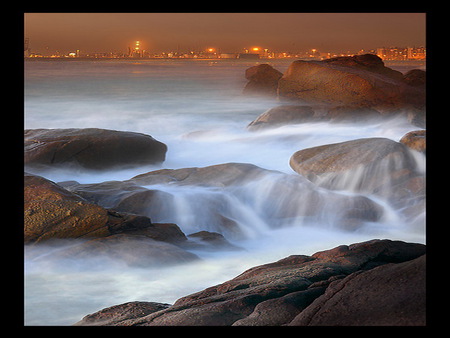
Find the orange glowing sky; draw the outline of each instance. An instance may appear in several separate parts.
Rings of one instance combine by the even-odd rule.
[[[277,51],[300,51],[314,48],[323,51],[342,51],[394,46],[425,46],[425,13],[24,13],[24,36],[30,39],[30,48],[35,52],[53,51],[68,52],[78,49],[87,52],[125,51],[137,40],[141,41],[142,48],[153,52],[194,49],[198,50],[213,47],[223,52],[234,52],[255,46]]]

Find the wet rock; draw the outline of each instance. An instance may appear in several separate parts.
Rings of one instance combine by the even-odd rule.
[[[200,231],[195,233],[188,235],[188,238],[194,241],[196,244],[190,243],[186,243],[187,247],[191,247],[195,248],[196,247],[201,249],[214,250],[220,249],[229,250],[244,250],[230,243],[223,235],[216,232],[204,231]]]
[[[245,76],[249,81],[244,88],[243,93],[247,95],[252,94],[259,94],[272,96],[276,96],[277,93],[278,81],[283,75],[283,74],[268,64],[259,64],[261,65],[254,66],[247,69],[245,73]]]
[[[167,169],[157,170],[136,176],[128,181],[138,184],[147,185],[172,182],[181,185],[188,185],[209,186],[222,187],[244,183],[262,177],[268,171],[251,164],[241,163],[227,163],[199,168]]]
[[[181,230],[174,231],[172,227],[152,224],[150,218],[145,216],[111,210],[90,202],[78,195],[63,188],[55,183],[40,176],[25,173],[24,178],[24,243],[33,243],[56,238],[79,238],[97,238],[125,232],[146,233],[148,237],[160,240],[173,241],[182,240]]]
[[[414,150],[424,153],[426,152],[426,130],[416,130],[418,131],[413,131],[409,132],[402,137],[399,142]]]
[[[26,129],[24,134],[25,142],[25,164],[29,166],[77,166],[90,169],[103,169],[120,166],[131,166],[164,162],[167,146],[148,135],[132,132],[119,131],[91,128],[84,129]]]
[[[24,239],[25,243],[36,242],[52,238],[68,238],[101,237],[106,236],[111,234],[110,230],[111,220],[116,224],[116,217],[109,214],[107,210],[97,205],[88,202],[76,195],[71,193],[52,182],[42,177],[29,174],[25,174],[24,181]]]
[[[298,173],[318,184],[332,189],[349,189],[355,191],[375,192],[382,186],[390,187],[414,176],[416,167],[416,163],[409,151],[403,144],[384,138],[366,138],[315,147],[301,150],[295,153],[290,160],[290,166]]]
[[[277,127],[282,125],[295,124],[312,121],[315,113],[312,107],[308,106],[294,105],[285,105],[276,107],[270,109],[261,115],[249,124],[247,128],[250,130],[259,130],[269,128]]]
[[[245,238],[251,235],[252,227],[248,224],[255,221],[247,216],[246,208],[250,207],[254,209],[254,213],[270,226],[276,228],[293,222],[297,218],[302,218],[302,222],[307,222],[307,217],[314,217],[318,223],[349,229],[355,229],[367,222],[378,221],[385,211],[378,203],[364,196],[341,194],[329,191],[319,191],[315,185],[299,175],[291,175],[263,169],[253,165],[240,163],[225,164],[199,168],[168,169],[152,171],[122,182],[106,182],[95,184],[72,184],[66,188],[89,201],[122,212],[141,214],[150,217],[154,223],[170,222],[179,224],[187,229],[217,232],[229,239]],[[147,188],[152,184],[159,184],[163,182],[170,182],[172,189],[170,193]],[[177,219],[178,208],[181,202],[185,213],[188,209],[194,216],[184,222]]]
[[[425,318],[424,306],[425,294],[424,274],[425,264],[424,254],[426,249],[425,245],[386,240],[373,240],[348,246],[344,245],[309,256],[301,255],[290,256],[273,263],[266,264],[249,269],[231,280],[179,299],[171,306],[148,315],[118,322],[110,321],[111,325],[154,326],[166,325],[173,326],[212,325],[216,326],[235,325],[314,325],[316,321],[322,325],[332,325],[336,323],[347,325],[423,325]],[[83,325],[102,325],[101,321],[83,321],[76,324]],[[403,305],[406,311],[399,311]],[[334,296],[342,301],[334,301]],[[373,318],[366,314],[374,314]],[[351,296],[353,291],[356,297]]]

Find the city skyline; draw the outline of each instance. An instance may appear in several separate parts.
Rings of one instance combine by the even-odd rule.
[[[141,49],[153,53],[173,51],[204,50],[209,47],[222,52],[242,52],[247,48],[258,47],[275,51],[295,52],[313,49],[338,52],[394,46],[417,47],[426,45],[425,33],[426,13],[24,13],[24,31],[31,51],[47,55],[57,52],[65,54],[78,50],[85,54],[106,52],[127,53],[127,48],[134,45],[135,41],[141,41]]]

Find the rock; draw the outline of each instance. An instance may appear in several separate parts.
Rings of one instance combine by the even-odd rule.
[[[248,95],[249,94],[262,94],[272,96],[276,96],[277,93],[278,81],[283,75],[283,74],[268,64],[259,64],[261,65],[254,66],[247,69],[245,73],[245,76],[249,81],[244,88],[243,93]]]
[[[148,135],[138,133],[91,128],[84,129],[31,129],[25,130],[25,165],[30,166],[79,166],[90,169],[105,169],[120,166],[131,166],[164,162],[167,146]]]
[[[312,121],[315,113],[312,107],[308,106],[294,105],[285,105],[272,108],[262,114],[256,119],[249,124],[247,128],[250,130],[257,130],[276,127],[283,125],[292,124],[296,124],[304,122]]]
[[[362,226],[364,222],[373,222],[379,220],[384,213],[383,207],[369,198],[355,194],[351,195],[319,190],[315,185],[300,175],[294,175],[263,169],[253,165],[240,163],[227,163],[201,168],[168,169],[152,171],[122,182],[112,181],[94,184],[65,183],[67,189],[98,205],[121,212],[140,214],[150,217],[153,223],[176,223],[191,231],[205,230],[219,233],[229,239],[245,238],[252,235],[253,212],[269,226],[274,228],[293,223],[295,219],[301,218],[303,223],[312,216],[318,223],[348,229],[353,229]],[[152,189],[148,190],[148,185],[170,182],[172,188],[171,193]],[[193,216],[182,220],[177,218],[181,204],[185,214],[187,209]],[[144,234],[154,228],[150,227],[138,232]],[[254,209],[250,215],[246,211],[248,207]]]
[[[24,239],[25,243],[36,242],[52,238],[69,238],[100,237],[112,234],[109,229],[111,219],[115,216],[110,215],[106,209],[88,202],[76,195],[71,193],[52,182],[42,177],[28,174],[25,174],[24,181]]]
[[[389,77],[390,78],[398,80],[404,80],[404,77],[402,73],[385,66],[381,58],[376,55],[372,54],[363,54],[365,55],[360,55],[337,57],[328,59],[324,59],[322,62],[332,65],[337,65],[355,68],[368,71]]]
[[[159,311],[168,308],[169,304],[150,302],[140,302],[134,301],[110,307],[92,314],[86,316],[74,326],[83,326],[87,325],[104,326],[120,325],[121,322],[132,319],[143,317],[151,313]]]
[[[173,230],[173,226],[156,225],[151,223],[150,219],[145,216],[111,210],[90,202],[83,198],[40,176],[25,173],[24,178],[24,243],[34,243],[56,238],[97,238],[125,232],[144,233],[149,237],[161,240],[172,241],[182,240],[184,236],[180,234],[180,230]]]
[[[382,65],[382,61],[376,56],[353,56],[320,61],[307,61],[299,60],[293,62],[278,83],[278,95],[280,99],[289,99],[300,100],[308,104],[322,104],[369,107],[384,113],[395,112],[405,108],[416,107],[423,110],[425,105],[425,92],[423,88],[407,84],[399,72],[394,71]]]
[[[319,297],[305,310],[295,317],[288,325],[294,326],[426,326],[426,254],[411,261],[397,264],[387,264],[368,271],[358,271],[341,280],[332,283],[323,295]]]
[[[227,163],[199,168],[167,169],[158,170],[135,176],[129,182],[145,185],[164,183],[172,182],[181,185],[195,185],[202,186],[223,187],[233,185],[238,185],[264,176],[269,170],[263,169],[251,164],[241,163]]]
[[[412,86],[425,86],[426,84],[426,72],[422,70],[418,69],[413,69],[404,74],[403,81],[408,84]]]
[[[424,153],[426,152],[426,130],[416,130],[418,131],[413,131],[409,132],[402,137],[399,142],[414,150]]]
[[[228,240],[227,241],[223,235],[216,232],[204,231],[201,231],[188,235],[188,238],[195,241],[195,244],[191,243],[188,244],[187,247],[196,247],[196,243],[198,248],[210,250],[222,249],[227,250],[243,250],[243,249],[232,244]]]
[[[145,215],[149,217],[156,222],[165,219],[172,211],[168,206],[173,203],[173,195],[159,190],[145,188],[131,181],[106,181],[106,182],[87,184],[81,184],[73,183],[69,185],[65,184],[67,189],[84,198],[90,202],[121,212]]]
[[[298,173],[319,185],[333,189],[347,189],[362,192],[383,192],[378,190],[383,186],[389,188],[417,175],[416,171],[416,162],[406,146],[400,143],[384,138],[366,138],[320,146],[301,150],[293,154],[290,160],[290,166]]]
[[[317,253],[311,256],[293,255],[273,263],[266,264],[249,269],[231,280],[179,299],[170,307],[147,315],[117,322],[111,317],[110,325],[151,326],[178,326],[209,325],[218,326],[241,325],[285,325],[289,324],[314,325],[318,320],[321,325],[331,325],[336,322],[345,325],[382,325],[387,322],[393,325],[424,325],[425,315],[424,299],[426,291],[424,281],[425,261],[424,256],[426,249],[425,245],[387,240],[373,240],[348,246],[343,245],[333,249]],[[95,321],[95,313],[92,321],[80,321],[79,325],[102,325],[102,321]],[[375,314],[368,318],[366,314]],[[334,296],[340,300],[335,302]],[[405,308],[403,312],[398,309]]]

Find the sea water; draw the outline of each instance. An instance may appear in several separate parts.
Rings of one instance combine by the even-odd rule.
[[[145,133],[166,144],[168,148],[165,163],[104,171],[62,170],[31,171],[56,182],[74,180],[80,183],[96,183],[113,180],[126,180],[136,175],[163,168],[173,169],[214,165],[231,162],[252,164],[265,169],[279,172],[284,180],[295,174],[289,165],[289,158],[298,150],[310,147],[368,137],[384,137],[397,141],[409,131],[420,129],[401,117],[369,123],[342,123],[312,122],[255,132],[248,131],[246,126],[264,111],[281,104],[274,98],[242,95],[242,90],[246,83],[245,70],[257,64],[268,63],[283,73],[293,60],[237,60],[154,59],[156,60],[25,61],[24,128],[100,128]],[[66,244],[25,247],[25,325],[71,325],[86,315],[106,307],[135,300],[171,303],[181,297],[232,278],[253,266],[274,261],[293,254],[309,254],[343,244],[349,244],[375,238],[386,238],[425,243],[425,226],[423,218],[411,225],[385,201],[373,196],[367,196],[384,207],[383,218],[357,230],[346,230],[332,226],[333,210],[308,217],[307,223],[299,216],[274,226],[276,219],[269,219],[268,212],[274,211],[281,196],[271,193],[274,182],[281,177],[275,174],[237,188],[215,189],[204,187],[178,187],[159,185],[159,189],[175,195],[171,219],[157,220],[175,222],[186,235],[201,230],[217,231],[210,216],[218,205],[227,207],[245,234],[242,238],[226,238],[243,251],[195,251],[201,261],[169,267],[140,268],[127,266],[113,261],[100,265],[95,259],[69,260],[64,265],[45,259]],[[424,63],[403,62],[390,65],[403,72],[415,68],[425,69]],[[325,199],[335,193],[306,182]],[[425,160],[423,155],[416,153],[416,159],[423,173]]]

